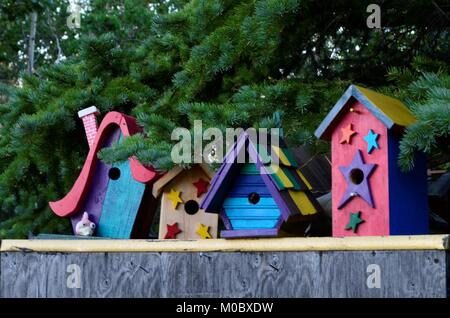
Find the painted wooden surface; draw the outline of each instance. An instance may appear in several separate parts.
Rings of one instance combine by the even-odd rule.
[[[110,179],[105,196],[102,213],[97,230],[97,235],[100,236],[114,238],[130,238],[131,233],[143,195],[145,189],[145,185],[133,179],[131,172],[129,160],[118,164],[113,164],[113,167],[120,169],[120,178],[116,180]]]
[[[45,240],[0,240],[0,252],[82,252],[86,253],[105,252],[215,252],[219,251],[228,252],[284,251],[288,252],[311,251],[361,251],[404,250],[450,250],[449,235],[416,235],[414,236],[388,236],[352,237],[313,237],[301,238],[297,237],[285,238],[245,239],[228,240],[222,239],[200,240],[111,240],[93,240],[80,238],[74,241],[49,239]]]
[[[281,213],[275,201],[272,197],[258,170],[255,164],[246,164],[242,166],[239,176],[236,177],[228,195],[223,204],[226,215],[232,227],[227,230],[258,229],[265,229],[274,228],[281,215]],[[250,203],[248,197],[253,192],[260,196],[260,200],[255,204]]]
[[[98,160],[90,189],[86,196],[86,198],[82,207],[78,213],[71,217],[71,221],[74,234],[75,232],[75,226],[80,220],[84,211],[88,212],[90,220],[94,222],[97,226],[99,224],[103,203],[108,185],[109,179],[108,172],[111,167],[111,165],[103,163],[101,160]],[[111,146],[109,145],[118,140],[120,135],[120,131],[117,127],[114,131],[113,129],[110,134],[103,144],[102,148]]]
[[[233,229],[247,229],[270,228],[274,228],[281,214],[273,198],[269,197],[261,197],[259,202],[256,204],[249,203],[248,198],[232,198],[228,197],[224,202],[225,213],[230,221]]]
[[[227,210],[223,211],[225,199],[237,197],[244,197],[244,193],[255,192],[265,185],[267,190],[263,190],[270,193],[280,212],[280,218],[272,225],[279,230],[285,221],[289,222],[295,218],[297,222],[302,222],[320,210],[320,206],[308,189],[308,184],[303,181],[304,177],[301,173],[296,171],[297,164],[281,138],[280,141],[280,148],[273,147],[280,158],[280,164],[265,165],[268,156],[267,149],[259,144],[254,144],[249,134],[244,132],[239,137],[233,148],[225,157],[224,161],[211,182],[211,186],[201,205],[207,212],[220,214],[227,231],[224,232],[225,237],[231,237],[233,228],[233,222],[227,215]],[[247,218],[247,222],[239,221],[239,232],[242,237],[267,237],[269,224],[267,220]],[[246,158],[250,159],[241,171],[242,163],[237,163],[239,158]],[[253,177],[259,174],[261,179],[256,178],[250,182],[241,175]],[[291,191],[305,191],[305,196],[295,194]],[[256,228],[261,228],[264,233],[255,235]],[[245,235],[245,228],[252,231]],[[238,209],[244,208],[241,203]],[[277,232],[271,232],[275,237]]]
[[[389,198],[388,175],[388,149],[387,128],[369,111],[359,102],[352,103],[354,104],[349,103],[343,111],[344,115],[333,131],[331,144],[332,150],[332,211],[333,215],[332,224],[332,228],[333,236],[374,235],[389,235]],[[369,185],[372,190],[373,207],[360,197],[354,197],[345,205],[340,209],[337,208],[347,188],[347,182],[339,169],[340,166],[348,166],[351,162],[357,149],[361,149],[363,159],[366,164],[378,164],[368,179]],[[367,145],[363,138],[370,129],[379,134],[378,141],[379,149],[374,149],[370,154],[366,153]],[[359,225],[357,233],[344,229],[349,221],[350,213],[355,213],[361,211],[361,217],[365,222]],[[357,133],[353,136],[350,144],[339,142],[341,137],[341,129],[350,124]],[[354,108],[354,112],[349,111],[350,106]]]
[[[163,239],[167,232],[167,225],[171,225],[177,223],[182,232],[175,237],[178,239],[198,239],[201,237],[197,232],[199,224],[209,227],[209,232],[212,238],[217,238],[218,219],[218,215],[214,213],[206,213],[201,209],[194,215],[187,214],[184,209],[185,203],[191,200],[197,201],[199,205],[205,194],[201,194],[201,196],[197,198],[197,188],[192,184],[200,178],[210,181],[210,178],[201,167],[195,165],[192,169],[181,172],[169,182],[164,185],[161,200],[161,209],[159,233],[159,238]],[[181,198],[184,202],[178,204],[177,208],[173,208],[172,201],[167,197],[171,188],[181,192]]]
[[[405,105],[399,100],[376,92],[356,85],[350,85],[344,94],[333,107],[318,127],[315,132],[316,137],[329,140],[332,133],[345,112],[341,112],[346,108],[347,103],[355,101],[355,100],[364,105],[366,110],[367,110],[382,123],[386,128],[390,129],[394,127],[394,125],[398,127],[405,127],[416,121],[413,115]]]
[[[237,197],[243,197],[247,198],[250,192],[254,192],[258,193],[262,197],[270,197],[271,195],[267,187],[263,181],[260,175],[249,175],[241,174],[235,178],[235,182],[230,189],[228,196],[236,198]]]
[[[390,232],[394,235],[429,234],[429,222],[427,186],[426,161],[424,154],[417,154],[414,169],[407,173],[403,173],[398,166],[397,162],[399,151],[399,137],[392,132],[389,132],[388,152],[389,160],[389,190]]]
[[[235,143],[224,157],[223,163],[217,171],[213,178],[212,178],[209,190],[206,194],[201,203],[201,208],[208,212],[218,214],[222,212],[222,207],[223,201],[226,197],[231,184],[233,183],[234,179],[240,172],[240,168],[238,165],[234,164],[235,160],[241,152],[245,151],[246,142],[246,138],[245,134],[241,134],[237,142]]]
[[[358,91],[370,102],[378,108],[397,125],[405,127],[415,122],[416,120],[410,110],[399,100],[383,94],[359,86],[355,86]]]
[[[449,267],[446,251],[424,250],[409,251],[285,252],[248,252],[226,253],[217,252],[181,253],[69,253],[4,252],[0,254],[0,297],[52,297],[56,298],[152,297],[225,297],[242,298],[265,297],[271,298],[288,297],[446,297]],[[379,288],[370,284],[375,269],[379,275]],[[70,288],[74,277],[80,277],[80,288]]]
[[[123,114],[118,112],[109,112],[102,121],[98,130],[94,143],[90,149],[82,169],[71,190],[67,193],[65,197],[57,201],[49,202],[50,207],[55,214],[61,217],[68,217],[79,211],[84,203],[84,200],[87,194],[94,175],[97,162],[98,162],[97,153],[103,145],[103,140],[108,137],[111,129],[119,128],[123,136],[127,137],[136,134],[143,129],[137,125],[135,118]],[[151,167],[144,166],[135,159],[132,156],[129,160],[132,175],[135,180],[142,183],[150,183],[155,181],[161,176]]]

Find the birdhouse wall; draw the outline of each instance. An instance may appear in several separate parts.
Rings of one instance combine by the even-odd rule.
[[[164,186],[161,201],[160,226],[159,229],[159,239],[164,239],[167,232],[167,225],[172,225],[176,222],[181,232],[176,235],[176,239],[201,239],[201,237],[197,232],[199,224],[209,227],[209,233],[212,238],[217,238],[218,218],[218,214],[212,213],[205,213],[204,210],[199,208],[198,212],[192,215],[185,212],[185,203],[192,199],[199,204],[205,195],[204,193],[197,197],[197,189],[193,184],[201,178],[206,181],[210,182],[209,178],[205,173],[202,168],[195,166],[193,168],[184,171],[177,176],[166,185]],[[176,208],[173,207],[173,202],[167,197],[171,189],[180,191],[180,197],[183,202],[178,204]]]
[[[89,190],[84,201],[83,207],[71,219],[73,233],[75,233],[76,224],[80,221],[82,216],[85,211],[88,212],[90,220],[98,226],[102,210],[104,200],[109,181],[108,172],[111,167],[111,165],[105,163],[100,160],[98,160]],[[103,143],[102,147],[109,147],[114,142],[118,140],[120,136],[120,128],[112,129],[112,131]]]
[[[358,101],[349,102],[342,111],[344,115],[334,128],[331,139],[332,155],[332,230],[333,236],[387,235],[389,234],[389,198],[388,175],[388,143],[387,128]],[[339,167],[350,165],[359,148],[361,152],[364,163],[377,164],[368,179],[374,206],[373,208],[362,198],[358,196],[351,198],[342,208],[338,209],[339,204],[347,189],[347,181]],[[356,213],[361,211],[361,218],[365,221],[359,224],[356,233],[345,229],[350,220],[350,213]],[[373,149],[369,155],[368,151],[368,145],[364,138],[370,129],[379,135],[377,140],[379,149]],[[342,129],[350,124],[356,133],[351,136],[350,143],[341,143]],[[349,108],[355,109],[352,113]]]
[[[115,180],[110,178],[104,200],[102,213],[97,230],[98,236],[104,237],[119,238],[125,239],[130,238],[131,234],[143,196],[145,189],[145,185],[135,180],[132,175],[130,166],[130,162],[127,160],[121,163],[112,165],[112,168],[120,169],[120,177]]]
[[[429,234],[429,220],[428,216],[426,158],[424,154],[420,153],[416,155],[414,168],[407,173],[403,173],[398,166],[397,162],[399,151],[399,136],[389,131],[389,178],[390,208],[390,235],[408,235]]]
[[[123,162],[111,164],[107,172],[108,181],[104,197],[101,214],[97,228],[97,236],[121,239],[126,239],[131,238],[132,232],[143,197],[145,191],[146,185],[137,181],[133,178],[129,159]],[[123,136],[120,132],[118,142],[125,140]]]
[[[223,206],[226,216],[229,221],[232,228],[230,229],[239,230],[267,229],[275,229],[281,217],[281,213],[277,205],[268,188],[264,182],[255,164],[250,163],[243,166],[238,177],[234,181],[224,202]],[[252,193],[257,194],[259,198],[258,202],[251,203],[248,196]]]

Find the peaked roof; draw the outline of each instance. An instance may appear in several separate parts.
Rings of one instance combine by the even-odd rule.
[[[407,107],[399,100],[376,92],[356,85],[350,85],[344,94],[334,106],[316,130],[315,134],[317,138],[330,139],[332,129],[341,117],[341,112],[346,106],[350,99],[355,99],[361,103],[378,119],[389,129],[395,126],[405,127],[416,121],[416,119]]]
[[[123,114],[118,112],[109,112],[103,119],[96,135],[94,143],[90,149],[82,169],[72,188],[65,197],[60,200],[48,203],[54,213],[62,217],[67,217],[78,211],[82,206],[85,197],[90,187],[91,181],[95,173],[95,168],[98,162],[97,153],[101,148],[102,144],[114,127],[118,127],[124,137],[130,136],[142,131],[136,122],[135,118]],[[135,180],[142,183],[148,183],[154,181],[160,176],[153,168],[142,165],[137,159],[130,157],[129,159],[132,175]]]
[[[158,197],[161,193],[164,186],[180,174],[186,170],[179,166],[176,166],[161,177],[158,181],[154,183],[153,188],[153,192],[152,192],[154,197]],[[192,167],[193,168],[197,166],[200,167],[209,178],[210,179],[212,179],[214,174],[213,173],[205,164],[197,164]]]
[[[317,202],[310,192],[311,186],[298,168],[297,164],[281,138],[278,146],[269,143],[268,147],[272,148],[272,153],[276,155],[278,164],[273,164],[270,160],[270,153],[266,147],[260,144],[254,144],[252,138],[245,132],[239,136],[237,141],[230,150],[225,157],[223,163],[211,182],[210,187],[201,204],[201,208],[208,212],[221,213],[222,209],[222,205],[235,178],[238,174],[243,164],[237,163],[237,158],[242,158],[242,152],[247,151],[249,157],[258,169],[263,180],[281,211],[283,220],[287,220],[290,216],[301,215],[315,214],[320,208]]]

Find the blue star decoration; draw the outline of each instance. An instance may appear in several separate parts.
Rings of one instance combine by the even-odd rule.
[[[370,154],[374,148],[379,149],[379,144],[378,146],[377,140],[379,136],[379,134],[374,133],[372,129],[371,130],[370,128],[368,133],[364,138],[364,139],[367,143],[368,149],[367,147],[367,152]]]
[[[351,163],[347,166],[340,166],[339,169],[347,182],[347,187],[345,192],[337,208],[340,209],[352,198],[356,196],[360,196],[363,199],[372,207],[374,207],[370,188],[368,178],[371,174],[376,166],[376,164],[365,164],[362,157],[361,151],[358,149],[355,154],[353,158]]]
[[[346,225],[345,230],[349,230],[351,229],[355,234],[357,231],[357,229],[360,224],[364,222],[364,220],[359,216],[361,216],[361,212],[360,211],[355,213],[350,213],[349,219],[349,223]]]

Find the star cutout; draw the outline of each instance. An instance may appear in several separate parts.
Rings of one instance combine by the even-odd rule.
[[[338,209],[342,208],[352,197],[359,196],[363,199],[372,207],[374,207],[371,194],[370,187],[368,182],[368,178],[377,164],[365,164],[362,157],[360,149],[358,149],[354,156],[350,165],[346,166],[340,166],[339,169],[342,173],[347,182],[347,188],[338,206]]]
[[[345,230],[350,230],[351,228],[353,232],[356,233],[357,231],[358,226],[362,223],[365,222],[364,220],[360,218],[361,212],[357,212],[355,213],[350,213],[349,219],[349,223],[345,226]]]
[[[193,184],[197,189],[197,197],[200,197],[202,194],[207,192],[207,188],[209,184],[208,182],[201,178],[199,178],[198,181],[194,182]]]
[[[377,139],[379,136],[379,134],[374,133],[372,129],[369,129],[369,131],[367,135],[364,138],[368,145],[367,152],[368,153],[370,154],[373,149],[374,148],[379,149],[378,142],[377,144]]]
[[[347,126],[341,129],[342,135],[340,142],[341,144],[344,143],[350,144],[351,142],[351,137],[357,132],[352,130],[352,124],[348,124]]]
[[[209,226],[206,226],[200,223],[198,224],[198,228],[196,232],[202,239],[210,239],[212,238],[209,232]]]
[[[176,209],[178,205],[178,203],[183,203],[182,199],[180,197],[180,191],[177,191],[173,189],[171,189],[169,194],[167,196],[168,199],[172,201],[173,208]]]
[[[178,223],[174,223],[171,225],[167,224],[167,232],[164,238],[165,239],[176,239],[176,235],[182,232],[178,227]]]

